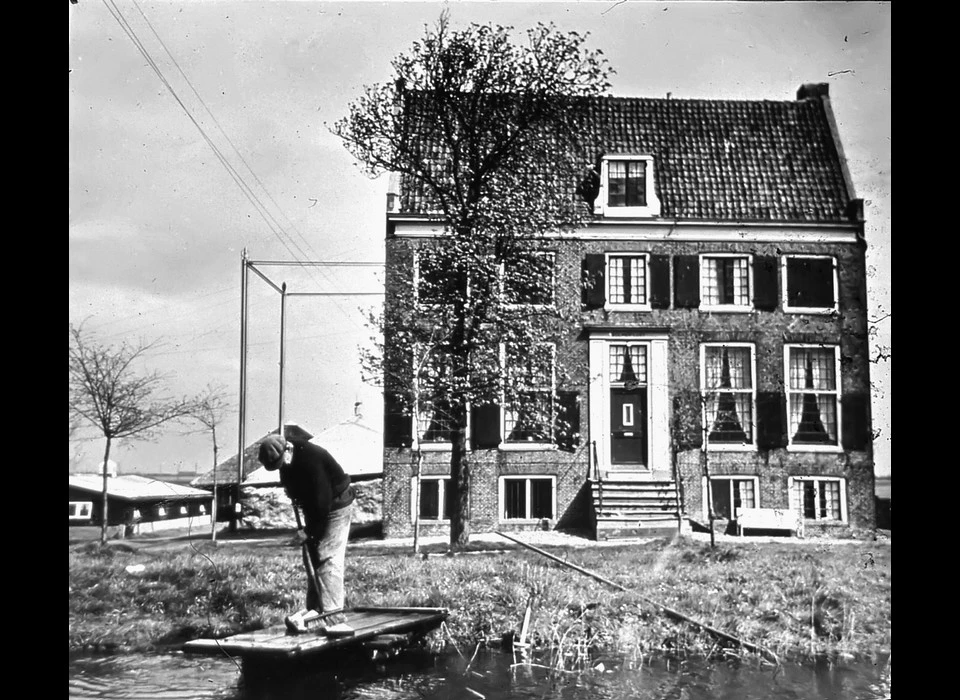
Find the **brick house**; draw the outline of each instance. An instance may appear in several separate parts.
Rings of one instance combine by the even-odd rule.
[[[801,511],[807,533],[838,533],[874,527],[874,479],[871,434],[863,205],[854,194],[825,83],[800,87],[795,100],[769,101],[601,97],[584,104],[592,120],[610,135],[592,163],[596,188],[585,197],[593,218],[584,229],[540,242],[538,249],[552,268],[553,286],[541,300],[569,311],[579,321],[551,342],[546,377],[564,377],[540,388],[560,398],[561,410],[580,430],[555,430],[532,440],[506,408],[472,413],[468,444],[473,475],[471,526],[473,532],[549,527],[582,530],[597,537],[668,532],[706,521],[708,488],[721,526],[732,523],[743,506]],[[430,416],[399,413],[385,393],[383,534],[388,537],[412,535],[416,453],[422,454],[421,533],[445,534],[450,450],[441,433],[430,435]],[[405,295],[423,295],[435,271],[418,266],[418,252],[437,242],[443,228],[425,212],[416,182],[399,178],[388,193],[386,246],[386,314]]]

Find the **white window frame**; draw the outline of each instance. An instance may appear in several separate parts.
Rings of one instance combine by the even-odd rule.
[[[443,308],[444,304],[429,302],[425,302],[420,299],[420,282],[421,276],[420,272],[421,262],[421,254],[425,252],[424,250],[416,250],[414,253],[414,280],[413,285],[415,308],[423,310],[435,310]],[[467,296],[470,297],[470,287],[468,280],[467,291]]]
[[[529,484],[529,480],[550,480],[552,504],[551,508],[553,516],[547,520],[557,521],[557,494],[556,475],[544,474],[509,474],[498,476],[498,521],[502,523],[539,523],[543,518],[507,518],[505,512],[505,481],[510,480],[526,480],[528,484],[526,490],[525,512],[529,517],[530,511],[530,498],[531,490]]]
[[[840,520],[819,518],[819,488],[815,489],[817,503],[814,519],[803,518],[805,522],[848,523],[848,518],[846,488],[846,479],[842,477],[824,476],[789,476],[787,481],[789,509],[793,512],[799,511],[803,516],[802,502],[798,503],[794,494],[794,485],[798,482],[805,482],[809,481],[818,482],[822,481],[839,482],[839,490]]]
[[[839,287],[838,280],[837,257],[829,255],[795,254],[784,254],[781,259],[781,271],[783,295],[782,308],[784,312],[795,313],[830,315],[838,312]],[[799,258],[812,259],[829,259],[832,263],[833,301],[833,307],[795,307],[789,306],[789,294],[787,264],[787,260]]]
[[[594,213],[609,218],[653,217],[660,216],[661,204],[656,194],[654,174],[654,156],[647,154],[618,154],[604,156],[601,161],[600,188],[598,196],[594,203]],[[641,161],[645,163],[645,184],[646,206],[639,207],[633,206],[616,207],[607,205],[609,188],[609,164],[615,161]]]
[[[167,513],[165,507],[161,506],[157,506],[157,515],[160,517],[165,517]]]
[[[450,475],[421,475],[420,479],[421,484],[426,481],[439,481],[438,493],[440,514],[447,517],[437,519],[421,519],[420,524],[441,524],[450,522],[449,514],[445,512],[446,486],[450,479]],[[410,483],[410,522],[415,523],[417,519],[417,476],[412,476]]]
[[[506,390],[502,391],[500,397],[500,434],[501,438],[499,446],[500,451],[533,451],[556,450],[557,448],[554,432],[554,414],[556,394],[556,375],[557,353],[556,343],[550,342],[545,342],[537,344],[550,346],[552,355],[551,370],[551,385],[550,398],[551,404],[550,427],[550,440],[535,442],[511,442],[507,440],[508,433],[506,427],[507,411]],[[503,366],[506,367],[506,346],[501,344],[501,355]]]
[[[180,515],[188,515],[188,507],[185,505],[181,505],[179,511],[180,511]]]
[[[448,441],[440,442],[420,441],[419,400],[413,401],[412,413],[410,417],[412,438],[411,448],[415,450],[419,449],[424,452],[448,452],[452,450],[452,442]],[[468,404],[466,412],[467,423],[466,428],[466,449],[471,450],[471,412]],[[423,346],[418,345],[415,350],[418,361],[418,366],[424,350]],[[419,378],[415,376],[413,381],[418,382]],[[419,398],[419,385],[417,395]]]
[[[75,509],[74,514],[69,515],[69,520],[88,520],[92,517],[93,501],[70,501],[69,505]]]
[[[832,344],[800,343],[784,344],[784,369],[783,380],[786,398],[786,423],[788,443],[786,449],[793,452],[812,452],[839,453],[843,452],[841,431],[842,427],[842,381],[839,345]],[[793,443],[793,431],[791,423],[792,407],[791,399],[794,393],[802,393],[790,388],[790,351],[795,348],[800,349],[806,348],[827,349],[832,349],[834,353],[836,388],[831,392],[824,390],[813,390],[819,393],[831,393],[835,395],[836,401],[836,445],[809,443]]]
[[[707,392],[714,393],[716,389],[707,389],[706,384],[706,360],[707,348],[748,348],[750,352],[751,382],[751,412],[752,416],[751,435],[751,443],[716,443],[708,440],[708,451],[731,451],[740,452],[757,450],[757,407],[756,396],[757,392],[756,353],[755,344],[744,342],[710,342],[700,344],[700,380],[701,416],[702,426],[707,426],[706,405],[704,397]],[[743,390],[735,390],[730,393],[747,393]]]
[[[500,290],[504,300],[504,305],[512,309],[545,309],[552,308],[556,305],[557,297],[556,252],[551,250],[532,250],[528,251],[522,251],[521,254],[525,255],[549,257],[551,261],[551,275],[549,284],[550,290],[550,301],[546,304],[506,303],[506,262],[501,262],[499,270],[500,282]]]
[[[759,477],[754,475],[738,474],[710,474],[709,481],[718,480],[734,480],[753,481],[755,508],[762,508],[760,494]],[[708,517],[709,513],[708,508],[709,506],[707,486],[708,481],[706,477],[701,477],[702,503],[704,517]],[[733,495],[731,492],[731,505],[733,505]]]
[[[625,252],[613,252],[605,254],[605,291],[605,298],[604,309],[620,311],[648,311],[652,310],[650,299],[651,294],[650,265],[650,254],[645,252]],[[613,258],[642,258],[643,262],[645,285],[645,302],[641,304],[633,303],[617,303],[611,302],[611,287],[613,278],[611,274],[611,262]]]
[[[755,293],[753,267],[753,255],[748,253],[732,253],[719,252],[715,253],[700,253],[699,258],[699,285],[700,301],[699,310],[705,312],[740,313],[748,313],[754,311],[753,297]],[[705,292],[707,283],[705,259],[713,259],[724,258],[743,259],[747,260],[747,304],[706,304],[704,300],[706,296]]]
[[[199,514],[201,515],[205,515],[206,513],[206,509],[204,504],[200,504],[199,507]]]

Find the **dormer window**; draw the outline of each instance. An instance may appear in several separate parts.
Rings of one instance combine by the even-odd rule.
[[[653,173],[654,161],[652,155],[606,155],[601,162],[600,191],[594,206],[595,213],[608,217],[641,217],[660,216],[660,203],[655,193]]]

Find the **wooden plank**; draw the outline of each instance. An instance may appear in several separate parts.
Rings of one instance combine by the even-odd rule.
[[[447,617],[448,611],[443,608],[358,608],[344,611],[347,623],[355,629],[355,635],[344,637],[327,637],[320,632],[309,632],[297,635],[289,634],[283,626],[277,626],[258,631],[242,633],[218,640],[206,639],[189,641],[182,647],[186,653],[214,654],[228,653],[243,657],[254,656],[264,658],[293,658],[318,654],[332,649],[359,646],[381,637],[389,637],[436,627]]]

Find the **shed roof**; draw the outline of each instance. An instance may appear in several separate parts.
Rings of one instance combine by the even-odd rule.
[[[802,85],[795,101],[686,99],[604,96],[571,100],[571,109],[580,110],[586,125],[585,142],[600,145],[583,167],[595,166],[603,155],[618,154],[653,155],[655,187],[663,218],[714,221],[846,222],[854,216],[850,203],[855,196],[848,181],[825,84]],[[400,181],[399,212],[410,214],[432,213],[423,181],[404,175]],[[438,175],[444,161],[440,135],[435,131],[419,137],[419,142]],[[572,197],[577,183],[569,183]]]
[[[107,493],[109,497],[132,501],[155,500],[159,498],[184,500],[205,499],[211,498],[210,492],[178,484],[136,475],[108,476],[107,483]],[[70,487],[97,494],[103,494],[103,476],[95,474],[69,475]]]

